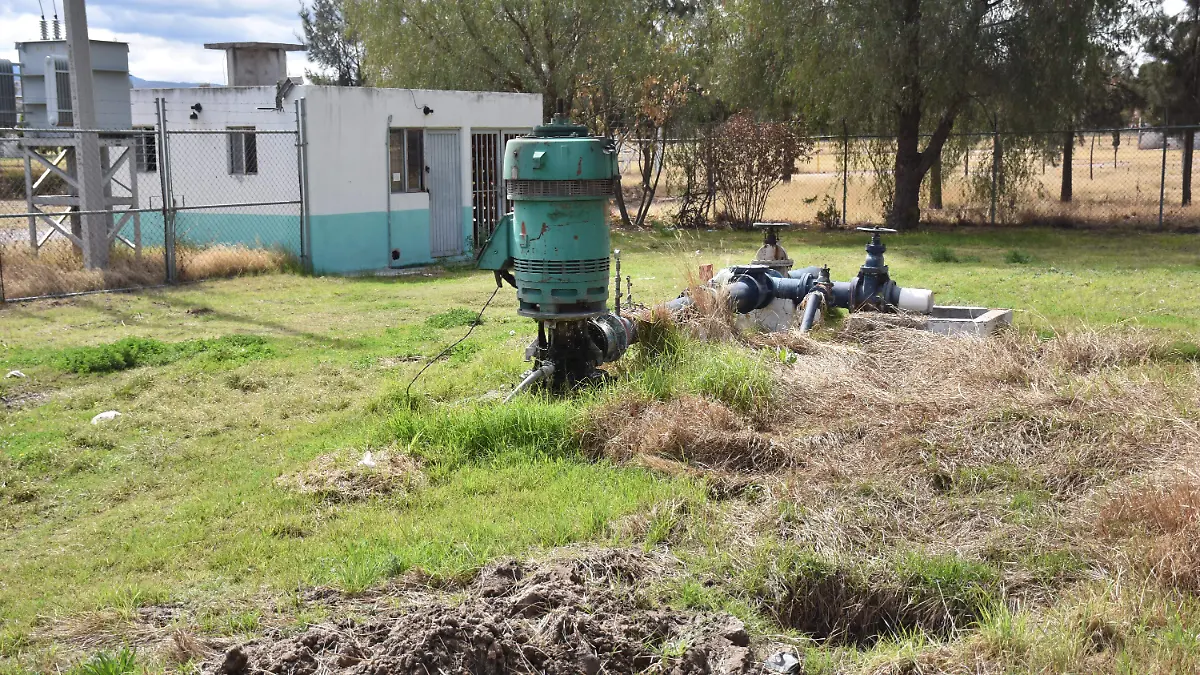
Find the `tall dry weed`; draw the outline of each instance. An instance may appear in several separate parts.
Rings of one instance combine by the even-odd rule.
[[[1171,479],[1134,486],[1110,499],[1099,511],[1096,521],[1101,534],[1112,539],[1140,535],[1144,537],[1138,552],[1148,572],[1169,586],[1191,592],[1200,592],[1200,476],[1193,472],[1186,472]]]
[[[7,244],[0,247],[0,261],[5,298],[12,299],[108,289],[119,289],[159,285],[166,282],[166,262],[162,248],[145,248],[140,256],[125,247],[112,247],[108,268],[101,270],[84,269],[81,252],[67,241],[50,241],[37,252],[22,244]],[[293,266],[292,258],[287,252],[236,245],[222,246],[199,249],[181,249],[178,254],[180,278],[186,281],[283,271]]]

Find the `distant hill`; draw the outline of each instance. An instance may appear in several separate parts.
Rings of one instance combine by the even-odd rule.
[[[130,77],[133,88],[191,88],[200,86],[200,83],[161,81],[155,81],[145,80],[132,75]]]

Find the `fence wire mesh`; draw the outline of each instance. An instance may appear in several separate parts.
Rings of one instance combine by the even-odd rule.
[[[1193,227],[1200,216],[1200,206],[1184,200],[1184,137],[1196,127],[1074,130],[1067,164],[1067,132],[1059,131],[1031,134],[994,133],[953,134],[944,146],[940,166],[926,175],[919,198],[923,223],[1118,225],[1146,227]],[[808,153],[781,171],[779,184],[771,190],[761,219],[838,227],[881,223],[886,217],[892,186],[895,140],[878,134],[815,137]],[[709,225],[726,219],[719,193],[703,174],[689,176],[681,158],[703,155],[704,137],[666,140],[661,177],[650,217],[669,224]],[[637,201],[642,180],[638,153],[628,146],[618,155],[627,201]],[[706,203],[707,213],[699,221],[686,212],[694,203]]]
[[[102,290],[129,288],[291,268],[304,256],[301,163],[296,131],[241,127],[208,131],[163,130],[159,125],[122,131],[100,132],[103,205],[93,212],[81,211],[75,157],[80,134],[74,130],[0,129],[0,301]],[[104,229],[104,239],[88,238],[96,222]]]
[[[167,131],[168,186],[177,274],[182,281],[279,269],[291,265],[302,256],[301,225],[302,212],[295,132],[235,129],[211,132]]]
[[[62,132],[40,134],[26,130],[0,129],[0,300],[162,284],[166,277],[161,219],[139,206],[138,188],[146,181],[136,160],[137,134],[131,131],[107,131],[99,137],[102,170],[109,180],[103,182],[104,211],[96,214],[80,212],[73,151],[76,135]],[[94,247],[103,267],[86,267],[81,245],[86,237],[85,222],[93,217],[104,227],[103,239]]]

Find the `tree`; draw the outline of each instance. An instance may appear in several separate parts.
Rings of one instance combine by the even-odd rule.
[[[1145,52],[1155,60],[1142,66],[1139,75],[1150,109],[1161,116],[1160,122],[1184,125],[1200,124],[1200,0],[1187,0],[1187,7],[1174,17],[1160,13],[1147,20],[1145,30],[1147,37]],[[1184,134],[1183,161],[1182,206],[1191,204],[1191,177],[1194,151],[1194,131],[1189,129]],[[1163,143],[1168,142],[1164,133]]]
[[[734,15],[756,12],[778,17],[770,23],[789,27],[796,54],[785,79],[814,122],[828,124],[844,117],[860,132],[887,132],[896,139],[892,167],[894,190],[886,218],[889,225],[906,230],[917,227],[920,217],[919,198],[922,181],[940,157],[942,147],[961,118],[987,116],[989,110],[1023,110],[1027,116],[1056,109],[1059,92],[1073,77],[1073,68],[1089,45],[1112,40],[1108,32],[1131,8],[1132,0],[774,0],[744,0],[730,4]]]
[[[353,0],[352,19],[366,37],[371,72],[383,83],[396,86],[541,93],[547,118],[561,104],[597,133],[613,136],[623,146],[635,149],[640,179],[628,196],[637,203],[627,204],[624,190],[615,199],[625,225],[641,226],[647,217],[661,177],[667,128],[682,121],[691,105],[700,98],[707,56],[708,30],[713,15],[708,0]]]
[[[711,8],[699,0],[651,0],[643,3],[624,3],[624,14],[612,17],[621,27],[622,40],[608,43],[604,49],[590,55],[581,78],[576,110],[589,122],[594,131],[614,137],[621,148],[634,150],[639,180],[636,185],[618,190],[615,199],[623,224],[641,228],[648,216],[662,176],[670,136],[685,135],[691,123],[710,119],[702,83],[710,59],[708,46],[711,34]]]
[[[352,24],[360,29],[366,41],[369,71],[382,84],[396,86],[541,93],[547,118],[555,111],[559,100],[571,107],[590,56],[622,38],[614,31],[613,18],[627,13],[617,0],[350,0]]]
[[[362,86],[366,83],[363,70],[365,47],[358,33],[348,22],[343,0],[312,0],[311,6],[302,5],[299,13],[310,60],[333,74],[306,70],[306,75],[317,84],[331,84],[343,86]]]
[[[1058,120],[1064,130],[1061,149],[1063,166],[1060,190],[1060,202],[1072,201],[1073,181],[1073,154],[1076,141],[1076,129],[1080,124],[1085,128],[1119,127],[1124,124],[1127,111],[1139,100],[1132,82],[1132,70],[1128,57],[1120,52],[1120,47],[1114,44],[1092,43],[1085,48],[1077,65],[1072,80],[1057,98],[1061,106]],[[1130,30],[1112,30],[1121,34],[1123,39],[1132,39],[1132,24],[1126,24]]]

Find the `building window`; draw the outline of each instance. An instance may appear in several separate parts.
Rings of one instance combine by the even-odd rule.
[[[251,126],[247,127],[228,127],[229,173],[233,175],[249,175],[258,173],[257,149],[256,136],[253,132],[256,127]]]
[[[139,133],[135,135],[135,155],[136,171],[144,173],[157,172],[157,138],[153,127],[139,126],[134,129],[143,130],[147,133]]]
[[[391,129],[389,136],[389,150],[392,193],[420,192],[425,190],[425,169],[423,153],[423,129]]]

